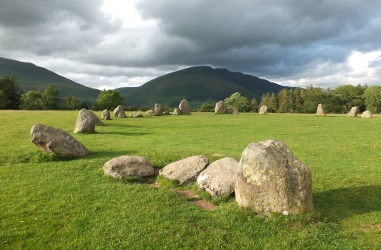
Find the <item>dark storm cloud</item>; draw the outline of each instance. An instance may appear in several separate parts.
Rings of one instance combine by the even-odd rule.
[[[0,56],[23,61],[31,61],[83,84],[97,88],[134,85],[175,70],[196,65],[205,65],[243,72],[287,84],[304,84],[307,80],[318,85],[338,84],[342,81],[355,81],[355,85],[365,77],[375,83],[380,80],[380,60],[376,59],[367,64],[373,71],[351,73],[355,67],[348,62],[348,58],[356,51],[364,54],[376,51],[381,57],[381,0],[350,0],[344,1],[321,0],[315,1],[293,0],[242,0],[238,1],[204,0],[181,1],[175,0],[136,0],[135,7],[145,21],[134,23],[136,19],[122,19],[127,15],[132,15],[124,1],[119,1],[122,17],[109,16],[102,8],[103,0],[82,1],[64,0],[0,0]]]
[[[115,31],[120,28],[121,22],[112,22],[99,11],[103,1],[92,1],[90,2],[69,0],[61,1],[24,1],[20,0],[4,1],[0,1],[0,33],[2,38],[0,42],[1,49],[20,50],[26,53],[32,52],[38,55],[51,55],[64,56],[78,51],[85,52],[89,48],[99,43],[104,34]]]
[[[265,1],[255,1],[251,0],[243,1],[178,1],[174,0],[154,1],[142,0],[137,6],[143,18],[158,20],[161,30],[170,37],[179,37],[187,41],[190,46],[177,50],[177,54],[170,50],[167,55],[163,55],[164,44],[156,44],[159,57],[166,59],[162,63],[174,62],[186,64],[202,64],[207,62],[211,64],[241,69],[268,75],[283,75],[286,71],[290,74],[303,69],[307,64],[319,59],[326,61],[337,62],[344,62],[354,49],[366,51],[381,48],[379,37],[381,28],[380,15],[380,1]]]

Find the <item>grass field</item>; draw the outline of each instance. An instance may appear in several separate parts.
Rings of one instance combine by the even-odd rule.
[[[74,127],[78,112],[70,111],[0,111],[0,249],[173,249],[381,249],[381,116],[367,119],[330,115],[326,117],[317,117],[313,115],[273,114],[262,116],[257,114],[215,115],[211,113],[194,113],[188,116],[170,116],[105,120],[105,127],[96,127],[96,134],[73,134]],[[243,150],[249,143],[268,139],[280,139],[311,169],[313,183],[314,213],[296,216],[273,215],[267,218],[238,208],[233,197],[219,202],[216,209],[212,211],[203,210],[190,203],[173,189],[157,188],[147,184],[134,181],[120,181],[105,177],[101,168],[107,160],[123,155],[146,156],[155,167],[160,168],[174,161],[198,154],[207,156],[210,162],[228,156],[239,160]],[[76,160],[66,160],[43,156],[30,139],[30,129],[36,122],[56,127],[70,133],[92,152],[88,157]]]

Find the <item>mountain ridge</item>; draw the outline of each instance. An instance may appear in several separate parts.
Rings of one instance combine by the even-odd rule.
[[[281,89],[285,88],[289,89],[291,87],[282,86],[264,79],[238,72],[232,72],[227,69],[215,69],[209,66],[196,66],[172,72],[149,81],[143,85],[134,89],[128,88],[117,88],[125,98],[125,103],[134,106],[143,106],[152,107],[155,102],[170,107],[176,107],[182,99],[186,99],[191,102],[192,107],[200,107],[203,102],[214,102],[225,99],[235,92],[239,92],[249,99],[255,98],[259,102],[262,95],[268,92],[273,92],[278,93]]]
[[[95,101],[101,91],[99,90],[84,86],[69,79],[45,68],[38,66],[30,62],[21,62],[16,60],[0,57],[0,77],[6,77],[6,75],[14,75],[22,89],[25,92],[33,90],[43,91],[48,85],[52,84],[56,86],[59,92],[61,98],[65,98],[69,94],[77,97],[83,100]]]
[[[283,86],[258,77],[238,72],[232,72],[227,69],[221,68],[213,68],[209,66],[194,66],[169,73],[153,79],[138,87],[126,87],[117,89],[124,98],[124,106],[130,106],[152,108],[155,103],[159,103],[166,107],[177,107],[182,99],[187,99],[191,104],[192,108],[199,108],[205,102],[213,103],[224,99],[231,96],[234,92],[239,92],[249,99],[255,98],[259,102],[262,95],[268,93],[276,93],[285,88],[290,89],[291,87]],[[54,84],[59,91],[61,97],[64,98],[69,94],[77,97],[83,100],[95,101],[100,93],[100,90],[90,88],[75,82],[49,70],[29,62],[21,62],[14,60],[0,57],[0,77],[4,77],[8,75],[14,74],[24,92],[31,90],[37,90],[42,91],[50,84]]]

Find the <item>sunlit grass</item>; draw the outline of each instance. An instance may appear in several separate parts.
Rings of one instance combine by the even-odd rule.
[[[381,211],[381,150],[381,117],[377,116],[371,119],[351,118],[340,116],[315,117],[314,115],[274,114],[263,116],[257,114],[217,115],[210,113],[196,113],[186,116],[169,116],[104,120],[105,127],[96,127],[96,134],[73,134],[78,111],[0,111],[0,227],[0,249],[42,248],[95,249],[146,248],[150,249],[165,248],[232,248],[277,248],[320,249],[377,248],[381,247],[380,239]],[[203,154],[212,162],[223,157],[229,156],[239,160],[243,150],[249,143],[268,139],[280,139],[311,169],[312,175],[315,212],[301,216],[282,216],[276,215],[266,218],[238,208],[233,198],[217,201],[217,209],[213,211],[204,211],[189,203],[174,191],[166,188],[155,188],[138,180],[120,181],[104,176],[102,169],[104,163],[112,158],[124,155],[144,156],[156,167],[160,168],[172,162],[194,155]],[[30,129],[36,122],[56,127],[70,133],[92,152],[87,158],[71,160],[44,156],[30,140]],[[168,182],[168,187],[177,185]]]

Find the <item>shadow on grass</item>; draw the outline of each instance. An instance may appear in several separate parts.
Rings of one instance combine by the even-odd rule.
[[[319,193],[313,195],[314,203],[315,210],[320,212],[326,217],[332,218],[334,220],[340,220],[357,215],[365,214],[365,213],[381,211],[381,186],[376,186],[371,186],[354,187],[335,189]]]
[[[126,151],[128,150],[120,151],[116,151],[112,150],[114,151],[91,151],[89,155],[85,157],[88,159],[106,158],[110,158],[110,159],[121,156],[126,155],[130,155],[130,156],[135,154],[137,152],[135,151]]]
[[[144,133],[140,132],[136,133],[137,132],[120,131],[121,132],[116,131],[112,131],[110,132],[98,132],[98,134],[113,135],[119,135],[128,136],[130,135],[139,136],[151,134],[152,133]]]
[[[118,124],[112,123],[108,123],[103,125],[106,127],[118,127],[122,128],[131,127],[129,128],[140,127],[138,126],[127,124]]]

